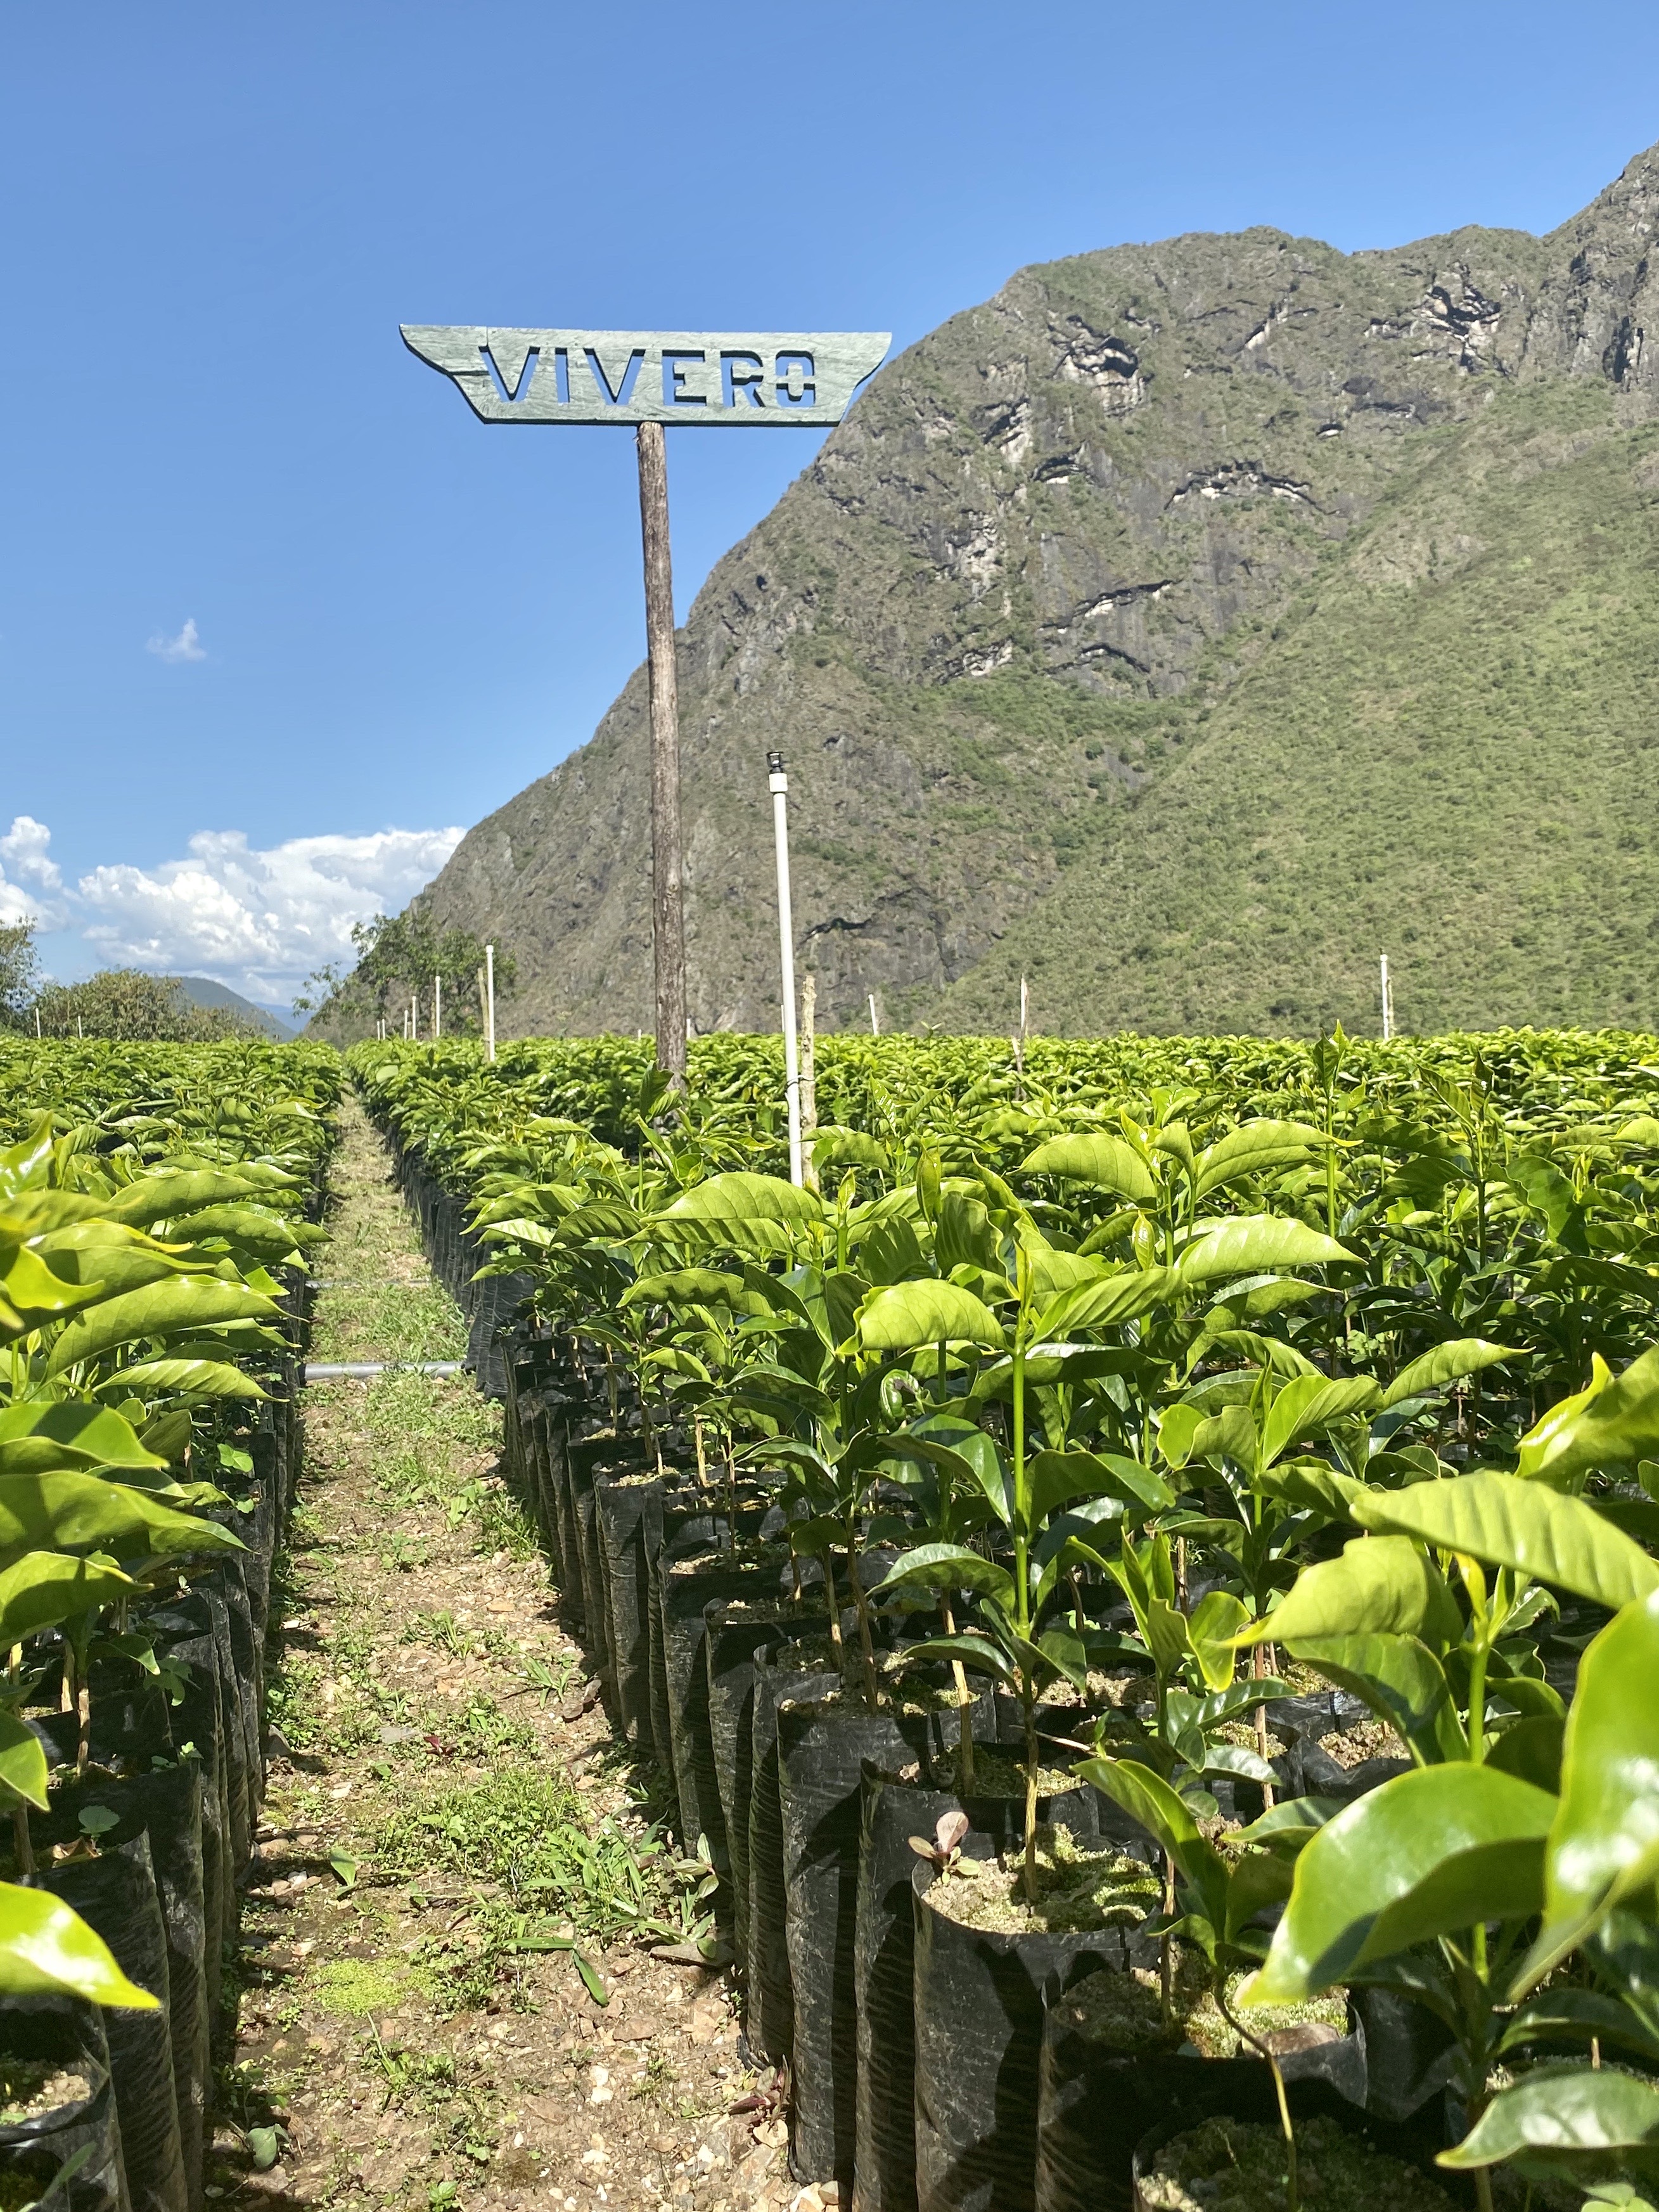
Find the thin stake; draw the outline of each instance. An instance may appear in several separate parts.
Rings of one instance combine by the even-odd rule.
[[[433,1036],[435,1041],[441,1037],[441,976],[434,974],[434,1001]]]
[[[1382,1035],[1383,1042],[1391,1041],[1394,1032],[1394,1017],[1391,983],[1388,955],[1384,953],[1380,957],[1381,997],[1382,1007]]]
[[[804,1138],[811,1135],[817,1125],[816,1098],[816,977],[811,970],[803,977],[801,991],[801,1038],[800,1105]],[[817,1186],[817,1176],[809,1163],[804,1170],[807,1184],[815,1189]]]
[[[657,1066],[670,1074],[673,1090],[684,1090],[686,1067],[686,1002],[676,665],[665,438],[661,423],[641,422],[636,434],[646,602],[652,774],[651,799],[653,901],[653,940]]]
[[[485,945],[485,1019],[487,1060],[493,1063],[496,1056],[494,970],[494,944]]]
[[[871,992],[868,995],[868,1005],[872,1034],[876,1036],[880,1034],[876,998],[874,994]]]
[[[787,813],[787,781],[781,752],[769,751],[769,788],[772,794],[778,891],[782,1015],[791,1183],[802,1185],[801,1106],[793,961],[793,924]]]

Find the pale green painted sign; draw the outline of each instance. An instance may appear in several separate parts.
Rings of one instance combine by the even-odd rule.
[[[403,325],[402,337],[410,350],[458,384],[477,416],[489,422],[611,424],[656,422],[688,426],[828,427],[842,420],[859,385],[879,366],[891,339],[888,333],[608,331]]]

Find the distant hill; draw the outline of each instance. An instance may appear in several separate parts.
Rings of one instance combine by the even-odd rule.
[[[690,1003],[699,1027],[770,1025],[777,999],[765,749],[781,746],[790,770],[799,963],[817,972],[820,1021],[855,1024],[874,990],[892,1021],[1006,1030],[1025,973],[1042,1030],[1375,1028],[1376,955],[1390,953],[1401,1026],[1659,1019],[1659,150],[1549,237],[1478,229],[1354,256],[1267,229],[1114,248],[1026,270],[888,365],[769,517],[714,570],[679,636]],[[647,690],[637,671],[589,744],[470,832],[421,902],[518,956],[514,1031],[651,1025]]]
[[[194,1006],[228,1010],[277,1040],[297,1036],[300,1027],[276,1013],[273,1010],[250,1000],[211,979],[191,976],[168,978],[178,985],[185,999]]]

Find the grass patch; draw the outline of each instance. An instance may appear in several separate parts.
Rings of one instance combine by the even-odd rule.
[[[335,2017],[362,2017],[394,2008],[408,1993],[409,1976],[379,1960],[344,1958],[324,1961],[310,1976],[310,1991],[320,2011]]]
[[[662,1912],[672,1902],[666,1848],[653,1830],[631,1838],[611,1820],[588,1832],[584,1802],[565,1778],[537,1768],[510,1766],[481,1782],[441,1790],[424,1805],[393,1814],[383,1835],[379,1856],[383,1865],[410,1878],[434,1864],[499,1887],[516,1905],[569,1921],[574,1933],[602,1942]],[[470,1712],[489,1702],[476,1698]]]
[[[508,1765],[483,1781],[445,1788],[391,1817],[376,1854],[380,1871],[410,1881],[412,1889],[437,1869],[477,1883],[465,1922],[422,1947],[416,1967],[446,2009],[480,2009],[495,2003],[526,2008],[525,1962],[538,1954],[568,1952],[591,1988],[600,1986],[584,1952],[622,1938],[684,1942],[711,1933],[712,1871],[702,1863],[677,1860],[654,1828],[631,1835],[609,1817],[586,1826],[587,1808],[566,1779],[538,1767]]]

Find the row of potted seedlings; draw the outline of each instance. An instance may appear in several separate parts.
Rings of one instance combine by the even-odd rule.
[[[0,1155],[0,1641],[9,1652],[0,1693],[0,2180],[9,2207],[38,2202],[77,2212],[201,2212],[215,2081],[234,2041],[234,1944],[263,1798],[264,1658],[273,1574],[295,1493],[301,1448],[299,1403],[308,1298],[303,1249],[315,1238],[337,1065],[313,1052],[260,1054],[264,1089],[248,1105],[245,1048],[200,1046],[155,1057],[126,1047],[116,1076],[84,1047],[65,1051],[113,1103],[53,1091],[49,1066],[33,1070],[46,1105],[30,1137]]]
[[[1089,1268],[1079,1234],[1052,1240],[999,1177],[943,1177],[924,1160],[915,1184],[863,1215],[757,1175],[562,1176],[533,1218],[525,1189],[488,1186],[448,1257],[458,1283],[496,1241],[592,1288],[592,1245],[627,1288],[521,1330],[503,1341],[509,1452],[618,1726],[669,1778],[684,1841],[708,1850],[755,2057],[788,2070],[793,2167],[872,2207],[1156,2205],[1493,2202],[1493,2170],[1534,2187],[1638,2170],[1659,2122],[1651,1984],[1657,1803],[1642,1682],[1659,1649],[1651,1542],[1659,1360],[1642,1357],[1473,1450],[1461,1442],[1470,1382],[1516,1356],[1501,1344],[1444,1335],[1378,1378],[1317,1364],[1273,1325],[1304,1307],[1350,1352],[1392,1293],[1389,1278],[1338,1294],[1355,1252],[1292,1217],[1188,1218],[1130,1268]],[[1261,1170],[1317,1133],[1249,1123],[1216,1142]],[[408,1151],[404,1169],[428,1218],[465,1217]],[[1399,1432],[1422,1409],[1445,1456]],[[1246,1358],[1206,1381],[1206,1350]],[[1094,1392],[1093,1432],[1071,1415]]]

